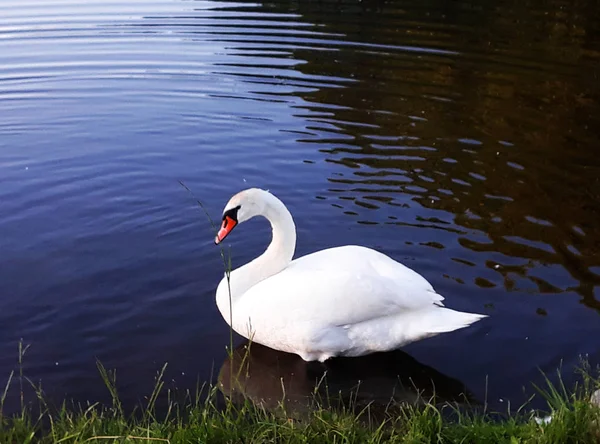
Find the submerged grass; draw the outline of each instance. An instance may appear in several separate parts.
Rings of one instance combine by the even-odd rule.
[[[559,378],[558,387],[546,379],[546,387],[539,390],[549,404],[542,420],[533,411],[525,412],[525,406],[513,413],[493,415],[486,411],[466,410],[450,404],[438,405],[434,397],[425,403],[400,405],[390,402],[383,414],[372,415],[371,406],[361,407],[352,402],[332,408],[329,395],[326,403],[315,391],[310,410],[299,417],[282,401],[276,409],[268,410],[247,397],[220,398],[218,386],[203,386],[180,401],[174,401],[172,391],[163,389],[166,363],[158,374],[154,388],[145,406],[134,412],[126,413],[120,400],[116,383],[116,372],[108,370],[98,361],[99,373],[111,397],[111,406],[98,403],[80,405],[63,403],[59,408],[51,408],[44,398],[44,391],[23,375],[23,358],[28,348],[19,342],[18,372],[12,371],[0,396],[0,443],[162,443],[380,443],[596,443],[600,442],[600,409],[588,400],[600,384],[586,365],[582,372],[582,382],[569,392]],[[17,414],[5,415],[4,410],[8,393],[15,384],[18,378],[20,410]],[[221,246],[220,250],[229,289],[230,321],[232,310],[230,283],[231,257]],[[24,382],[32,387],[37,399],[37,407],[25,402]],[[202,203],[194,197],[216,232],[217,228]],[[167,407],[157,412],[157,400],[166,397]],[[230,330],[229,358],[233,360],[233,330]],[[235,386],[233,379],[244,377],[231,373],[230,388]],[[183,183],[179,183],[193,196],[192,191]]]

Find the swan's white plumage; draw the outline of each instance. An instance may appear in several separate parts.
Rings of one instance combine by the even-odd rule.
[[[236,194],[225,209],[240,205],[240,223],[256,215],[265,215],[271,222],[274,233],[273,242],[262,256],[231,273],[231,286],[232,326],[236,332],[257,342],[275,349],[298,354],[305,360],[324,360],[333,356],[358,356],[373,352],[391,350],[421,339],[465,327],[486,316],[456,311],[443,307],[443,299],[421,275],[381,253],[361,246],[345,246],[323,250],[291,261],[295,245],[295,228],[289,212],[277,198],[262,190],[252,189]],[[227,282],[224,277],[217,290],[217,304],[225,320],[230,323],[229,296]],[[249,212],[243,210],[245,203],[254,209]]]

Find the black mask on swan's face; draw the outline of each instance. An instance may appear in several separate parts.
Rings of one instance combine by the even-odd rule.
[[[241,208],[241,204],[235,207],[225,211],[223,214],[221,226],[215,238],[215,244],[219,244],[221,242],[228,236],[238,223],[238,212]]]
[[[264,215],[267,210],[267,199],[272,196],[266,191],[256,188],[250,188],[242,191],[233,196],[228,202],[224,209],[221,226],[215,239],[215,244],[219,244],[227,237],[234,227],[258,215]]]

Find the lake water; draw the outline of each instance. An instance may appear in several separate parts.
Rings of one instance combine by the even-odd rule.
[[[568,383],[582,354],[600,364],[600,5],[597,0],[559,1],[506,0],[485,2],[405,1],[224,2],[161,0],[127,1],[4,0],[0,6],[0,385],[17,365],[19,339],[31,345],[24,359],[24,374],[43,385],[49,399],[97,400],[107,397],[96,368],[96,360],[117,371],[120,394],[131,405],[149,394],[157,371],[166,361],[168,386],[194,390],[198,381],[215,381],[225,360],[230,333],[215,306],[214,293],[224,269],[207,219],[178,181],[187,184],[216,219],[230,196],[250,185],[270,189],[290,207],[298,228],[297,256],[335,245],[356,243],[378,249],[423,274],[455,309],[490,314],[489,318],[467,329],[410,345],[401,359],[414,359],[499,407],[521,403],[533,392],[531,384],[561,365]],[[257,220],[244,225],[228,238],[236,267],[258,255],[270,240],[267,223]],[[262,350],[262,364],[290,358]],[[348,374],[369,378],[352,367],[369,361],[344,362]],[[16,407],[19,391],[13,388],[7,401]],[[387,362],[393,372],[402,373],[405,365]],[[290,366],[297,372],[305,364],[295,361]]]

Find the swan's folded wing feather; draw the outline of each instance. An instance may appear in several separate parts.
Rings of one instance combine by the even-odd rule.
[[[248,314],[255,316],[284,316],[291,321],[306,320],[322,325],[346,326],[400,313],[404,311],[415,311],[440,302],[443,298],[437,294],[426,280],[411,270],[403,277],[401,272],[391,276],[385,269],[385,264],[372,264],[363,257],[359,262],[346,259],[342,263],[337,265],[319,260],[307,261],[303,264],[299,261],[281,272],[261,282],[246,292],[238,302]],[[393,261],[393,265],[401,265]]]

